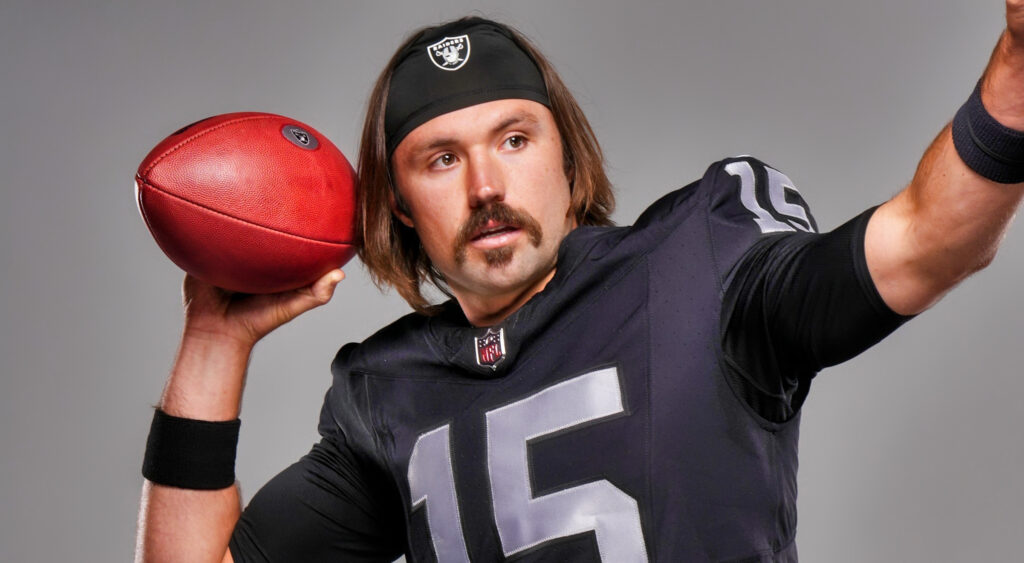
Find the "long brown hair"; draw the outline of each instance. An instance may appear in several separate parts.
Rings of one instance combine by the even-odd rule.
[[[399,47],[380,75],[370,96],[362,135],[358,169],[359,175],[359,221],[362,237],[359,254],[377,287],[392,286],[417,312],[431,315],[436,309],[424,296],[421,289],[423,283],[429,281],[445,294],[451,296],[441,272],[434,267],[422,247],[415,231],[401,223],[391,211],[392,200],[401,206],[401,200],[394,184],[386,145],[385,112],[392,75],[403,51],[433,27],[426,27],[415,32]],[[570,211],[580,225],[611,225],[610,215],[614,207],[614,195],[604,169],[603,153],[588,121],[575,99],[546,58],[518,31],[502,24],[495,24],[507,29],[514,42],[535,61],[544,79],[552,113],[562,139],[565,166],[572,189]]]

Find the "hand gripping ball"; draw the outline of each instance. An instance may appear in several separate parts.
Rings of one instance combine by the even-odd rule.
[[[251,112],[218,115],[190,125],[165,138],[144,158],[137,171],[135,189],[139,211],[160,248],[178,266],[199,279],[228,290],[249,293],[272,293],[306,286],[330,270],[346,263],[355,253],[356,174],[342,153],[325,137],[304,123],[278,115]]]

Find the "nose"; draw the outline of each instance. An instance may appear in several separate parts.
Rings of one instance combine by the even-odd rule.
[[[477,154],[472,157],[468,167],[468,194],[469,204],[471,208],[483,207],[494,202],[503,201],[505,194],[504,176],[500,164],[491,156],[484,154]]]

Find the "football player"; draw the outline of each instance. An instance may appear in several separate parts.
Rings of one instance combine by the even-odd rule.
[[[801,407],[815,373],[867,349],[990,261],[1024,191],[1024,1],[1008,1],[1007,25],[977,90],[926,152],[910,185],[896,197],[821,235],[810,211],[784,173],[748,156],[712,163],[702,178],[652,204],[631,227],[610,226],[613,201],[597,141],[581,110],[542,54],[514,30],[495,22],[472,17],[419,31],[398,48],[371,95],[360,152],[362,259],[378,283],[396,288],[416,311],[337,353],[320,420],[321,442],[262,488],[242,512],[234,479],[234,451],[245,370],[253,345],[274,328],[330,299],[343,274],[334,270],[304,290],[269,296],[232,295],[187,276],[184,286],[186,318],[182,343],[154,420],[147,449],[138,556],[141,560],[312,561],[390,561],[404,554],[410,561],[795,561],[797,438]],[[432,282],[452,299],[435,306],[420,291]]]

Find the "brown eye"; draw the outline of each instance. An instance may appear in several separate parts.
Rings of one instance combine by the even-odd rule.
[[[456,158],[454,154],[450,153],[443,154],[433,161],[432,166],[438,168],[446,168],[452,166],[456,162]]]
[[[505,140],[508,146],[513,149],[517,149],[521,147],[525,144],[525,138],[519,135],[514,135]]]

